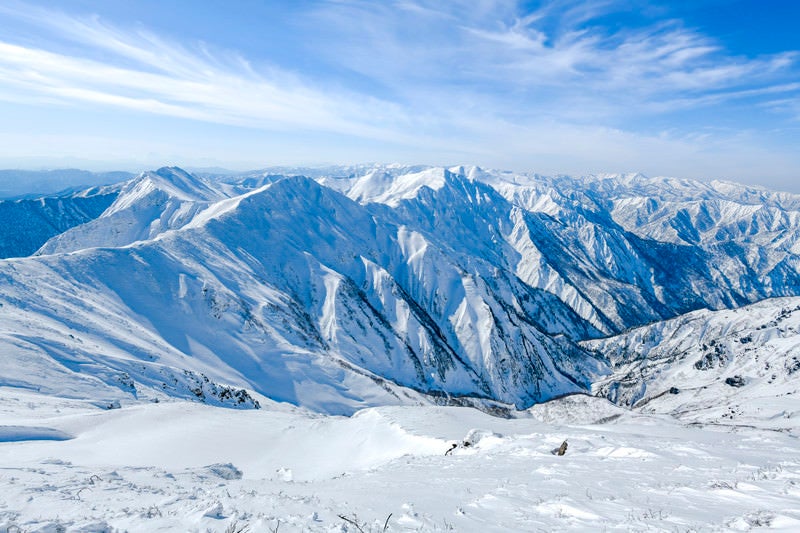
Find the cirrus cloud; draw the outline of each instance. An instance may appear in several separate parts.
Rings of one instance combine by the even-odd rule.
[[[730,107],[746,102],[762,116],[797,116],[800,82],[797,51],[751,57],[732,54],[712,38],[673,19],[658,19],[632,27],[609,24],[608,17],[631,3],[610,0],[551,0],[527,10],[522,3],[495,0],[465,1],[405,0],[387,3],[362,0],[319,0],[302,4],[290,14],[298,34],[291,45],[329,68],[315,70],[289,64],[280,57],[255,57],[206,42],[183,42],[179,35],[158,35],[151,29],[90,14],[73,14],[11,0],[0,6],[0,19],[24,25],[23,33],[9,23],[0,28],[0,100],[32,105],[85,106],[238,127],[269,135],[310,133],[319,136],[343,159],[414,159],[436,163],[453,161],[576,172],[614,168],[734,178],[736,169],[756,168],[755,162],[771,152],[770,146],[757,146],[760,132],[748,119],[737,129],[717,127],[711,109],[731,120]],[[694,110],[711,114],[707,125],[687,124],[669,118],[674,114]],[[787,172],[800,170],[800,162],[785,152],[777,153]],[[641,126],[651,120],[666,125],[655,129]]]

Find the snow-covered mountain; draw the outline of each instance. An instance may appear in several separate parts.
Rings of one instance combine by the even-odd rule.
[[[397,531],[655,530],[797,531],[800,526],[800,452],[796,445],[800,412],[800,293],[796,284],[799,197],[735,185],[623,175],[580,178],[531,176],[457,167],[452,169],[396,166],[266,170],[223,179],[202,179],[174,167],[146,173],[96,199],[97,192],[42,201],[48,220],[64,224],[36,255],[0,260],[0,530],[17,531]],[[100,202],[92,212],[78,209],[84,199]]]
[[[605,353],[620,339],[580,345],[577,341],[601,337],[703,308],[727,309],[775,296],[800,295],[797,244],[800,197],[727,184],[644,178],[638,175],[551,178],[465,168],[383,166],[317,169],[312,177],[279,175],[273,169],[213,183],[172,167],[146,173],[124,185],[115,200],[100,216],[51,238],[35,256],[0,262],[0,347],[8,356],[0,362],[1,383],[112,403],[124,398],[156,398],[163,394],[237,406],[255,406],[259,395],[327,412],[346,413],[368,405],[466,401],[463,397],[523,407],[566,393],[606,389],[621,370],[619,359]]]
[[[637,174],[581,178],[505,177],[494,185],[504,196],[534,212],[550,216],[556,223],[546,219],[560,246],[555,248],[565,259],[556,269],[570,272],[569,278],[577,288],[597,286],[596,277],[601,276],[600,293],[606,293],[608,284],[621,282],[642,288],[643,306],[629,296],[619,310],[609,317],[618,329],[671,317],[698,308],[717,309],[735,307],[770,297],[800,294],[800,285],[797,238],[800,197],[721,182],[706,183],[666,178],[649,179]],[[601,314],[610,304],[593,295],[589,299]],[[626,290],[635,298],[636,291]]]
[[[38,198],[27,198],[12,200],[0,200],[0,258],[21,257],[31,255],[49,239],[73,227],[95,219],[113,202],[119,192],[114,186],[92,188],[82,191]]]
[[[80,226],[72,228],[50,239],[38,250],[37,254],[47,254],[69,252],[86,248],[122,246],[136,241],[154,238],[166,231],[180,228],[212,203],[227,197],[224,193],[200,178],[193,176],[178,168],[166,168],[144,173],[123,186],[113,203],[98,217]]]
[[[561,393],[585,389],[598,364],[565,339],[553,339],[546,331],[558,332],[578,318],[555,299],[530,288],[480,258],[454,256],[407,227],[378,220],[365,207],[306,178],[288,178],[241,196],[221,201],[201,212],[182,228],[130,246],[87,249],[71,254],[43,255],[0,265],[13,281],[5,292],[2,312],[10,334],[1,339],[14,355],[3,363],[19,372],[14,381],[28,386],[99,387],[107,396],[117,389],[141,395],[135,384],[188,397],[194,380],[180,377],[184,370],[203,374],[218,382],[243,384],[266,396],[329,411],[347,411],[362,404],[401,402],[386,380],[430,394],[478,396],[523,406]],[[536,316],[549,327],[536,325]]]
[[[676,318],[635,329],[615,337],[584,342],[585,347],[603,354],[611,363],[614,372],[594,385],[595,392],[621,405],[657,413],[667,413],[684,420],[731,424],[762,424],[767,420],[770,428],[795,427],[797,422],[791,418],[800,415],[800,353],[800,297],[767,300],[737,309],[717,311],[700,310]]]
[[[115,184],[129,180],[135,176],[131,173],[122,171],[104,172],[91,172],[83,170],[73,169],[41,170],[42,171],[5,169],[0,171],[0,199],[7,199],[36,198],[44,196],[65,196],[72,192],[76,192],[93,187],[101,187]]]

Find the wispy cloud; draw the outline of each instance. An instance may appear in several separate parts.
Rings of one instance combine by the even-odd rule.
[[[635,124],[680,110],[701,109],[751,99],[755,108],[798,115],[800,88],[797,51],[754,57],[730,54],[718,41],[676,20],[659,20],[632,28],[609,26],[608,15],[645,0],[546,0],[527,10],[527,3],[502,0],[400,0],[382,3],[365,0],[315,0],[293,11],[292,27],[299,32],[293,45],[328,68],[318,72],[281,64],[279,58],[251,57],[207,43],[178,41],[178,36],[157,35],[150,29],[8,0],[0,5],[0,30],[0,100],[64,106],[94,106],[243,127],[270,132],[313,132],[385,143],[375,157],[391,157],[391,153],[438,153],[445,158],[512,165],[547,160],[581,160],[598,168],[613,164],[640,170],[642,161],[654,154],[679,154],[689,161],[705,148],[710,158],[742,145],[742,138],[672,126],[669,134],[639,132]],[[12,21],[26,25],[29,33],[14,32]]]
[[[716,99],[738,98],[742,90],[784,85],[786,76],[797,76],[798,53],[792,51],[765,57],[742,57],[729,54],[714,40],[672,19],[633,29],[607,28],[599,18],[628,4],[609,0],[582,1],[560,0],[545,2],[538,9],[528,12],[510,2],[483,2],[477,11],[463,4],[422,0],[401,2],[407,13],[400,13],[384,4],[356,0],[327,4],[317,10],[312,21],[332,32],[331,40],[342,44],[318,51],[332,58],[346,58],[350,67],[402,93],[408,100],[419,101],[432,94],[430,87],[442,84],[468,94],[505,111],[501,101],[532,116],[545,112],[553,117],[568,109],[573,117],[576,100],[586,109],[587,118],[664,110],[656,104],[665,99],[705,105],[707,93],[714,92]],[[398,78],[414,81],[397,88]],[[357,39],[344,39],[344,35],[358,35]]]
[[[121,106],[146,111],[252,127],[273,128],[297,127],[387,138],[403,138],[402,129],[424,126],[431,118],[449,122],[466,104],[502,115],[553,116],[565,111],[567,118],[576,118],[575,103],[579,102],[590,120],[619,113],[664,111],[663,101],[680,101],[684,107],[740,97],[743,91],[769,91],[771,87],[792,87],[780,77],[796,67],[796,52],[753,58],[729,56],[711,39],[672,20],[633,30],[608,29],[592,21],[619,6],[611,0],[553,0],[528,13],[514,3],[491,0],[439,2],[424,0],[378,3],[360,0],[318,2],[306,15],[307,28],[314,36],[313,52],[344,70],[352,70],[385,87],[379,98],[346,88],[349,80],[315,80],[312,74],[260,67],[257,73],[246,59],[234,52],[213,51],[200,42],[191,48],[166,40],[143,29],[120,29],[93,16],[79,17],[13,3],[0,8],[0,14],[23,20],[83,46],[84,56],[5,42],[0,44],[0,61],[6,94],[13,87],[26,94]]]
[[[96,17],[73,17],[57,12],[35,8],[16,11],[0,8],[3,15],[25,19],[82,45],[84,54],[68,54],[0,41],[0,97],[16,101],[55,101],[107,105],[152,113],[269,130],[302,129],[333,132],[391,140],[402,140],[401,128],[392,122],[403,116],[394,104],[361,94],[320,90],[301,80],[296,74],[273,68],[256,73],[245,58],[231,52],[215,53],[199,42],[193,50],[162,39],[144,30],[124,30],[107,25]]]

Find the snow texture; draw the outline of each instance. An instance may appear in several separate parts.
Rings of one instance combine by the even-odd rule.
[[[262,410],[237,411],[184,402],[161,402],[105,411],[77,402],[0,388],[0,411],[18,426],[46,424],[76,437],[65,441],[0,442],[0,529],[29,531],[230,531],[233,526],[251,531],[318,532],[358,531],[353,521],[365,531],[638,531],[748,531],[757,528],[790,532],[800,527],[800,450],[796,445],[797,434],[741,427],[734,430],[684,425],[672,419],[628,412],[599,398],[575,396],[547,403],[547,409],[512,419],[496,418],[466,407],[383,407],[363,410],[348,418],[313,415],[267,402]],[[584,412],[584,421],[562,420],[559,412]],[[565,439],[569,445],[564,457],[551,454]]]
[[[616,369],[606,353],[577,343],[703,308],[724,309],[767,297],[798,294],[798,197],[726,184],[645,178],[639,175],[549,178],[463,168],[385,167],[328,169],[308,177],[263,173],[214,182],[172,167],[147,172],[123,185],[103,214],[52,237],[34,256],[0,263],[0,345],[8,355],[0,365],[0,383],[109,404],[170,396],[235,407],[258,407],[258,395],[328,413],[345,414],[374,405],[477,402],[489,409],[523,408],[568,393],[585,392]]]
[[[355,531],[748,530],[761,527],[794,532],[800,528],[800,452],[797,447],[800,304],[800,196],[731,184],[627,175],[548,177],[461,167],[443,168],[393,165],[269,170],[234,177],[202,178],[173,167],[145,173],[118,186],[0,204],[10,221],[1,236],[8,258],[0,266],[0,531],[263,531]]]

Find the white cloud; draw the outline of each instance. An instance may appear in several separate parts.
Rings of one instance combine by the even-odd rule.
[[[347,79],[331,84],[274,67],[256,72],[245,59],[234,53],[214,53],[200,43],[191,50],[141,29],[125,31],[108,25],[96,17],[75,17],[39,8],[0,7],[0,13],[35,24],[86,47],[84,56],[69,55],[46,49],[0,42],[0,67],[5,75],[5,88],[16,86],[25,91],[197,119],[268,129],[296,127],[408,141],[410,130],[435,122],[451,121],[466,101],[504,116],[564,115],[568,119],[579,118],[574,102],[579,101],[587,119],[622,113],[663,111],[662,101],[681,101],[683,106],[707,104],[711,93],[715,101],[739,97],[744,90],[766,90],[785,81],[775,74],[791,70],[797,59],[795,52],[760,58],[729,57],[711,40],[672,21],[634,30],[608,30],[590,23],[615,5],[611,0],[547,2],[536,11],[526,13],[510,2],[487,0],[468,2],[403,1],[395,4],[342,0],[324,3],[307,15],[307,29],[317,43],[313,51],[344,70],[351,69],[384,86],[383,98],[345,90]]]
[[[396,105],[369,96],[316,89],[304,83],[295,75],[275,69],[263,74],[254,72],[245,59],[235,55],[215,56],[204,47],[191,51],[142,31],[125,32],[105,25],[96,18],[70,18],[63,14],[37,10],[36,18],[41,24],[89,47],[85,56],[72,55],[0,41],[0,97],[15,101],[39,101],[43,98],[71,102],[112,106],[158,114],[268,130],[306,129],[402,141],[402,134],[388,125],[402,115]],[[101,61],[87,57],[99,53],[116,55],[116,61]]]
[[[594,21],[620,5],[611,0],[545,2],[536,11],[526,11],[514,2],[495,0],[402,0],[394,3],[355,0],[317,1],[293,24],[306,38],[298,39],[317,62],[329,64],[331,73],[293,71],[201,43],[178,43],[140,27],[119,27],[93,16],[74,16],[9,0],[0,6],[0,16],[38,28],[42,39],[18,39],[0,26],[0,98],[6,101],[99,107],[250,128],[255,132],[328,134],[328,146],[314,148],[346,159],[420,159],[431,163],[461,162],[535,168],[545,160],[547,169],[575,172],[613,168],[698,175],[700,171],[730,177],[735,164],[742,168],[748,153],[754,159],[770,152],[755,148],[758,136],[686,130],[676,123],[672,134],[644,133],[628,125],[679,110],[710,107],[745,98],[758,100],[763,108],[798,116],[797,55],[793,52],[752,58],[729,55],[716,41],[673,20],[633,29],[610,29]],[[367,80],[368,91],[356,80]]]
[[[307,16],[306,30],[320,33],[310,50],[344,69],[350,69],[377,83],[399,101],[413,103],[424,111],[464,107],[465,101],[504,117],[518,116],[520,123],[542,117],[593,124],[600,118],[623,128],[626,120],[670,111],[664,102],[681,101],[681,108],[707,106],[711,93],[716,103],[741,98],[743,91],[768,90],[798,78],[798,53],[788,52],[759,58],[730,55],[718,42],[672,19],[633,29],[607,27],[595,20],[631,2],[604,0],[550,0],[531,13],[516,3],[487,0],[479,4],[425,0],[395,4],[350,0],[343,2],[324,2]]]

